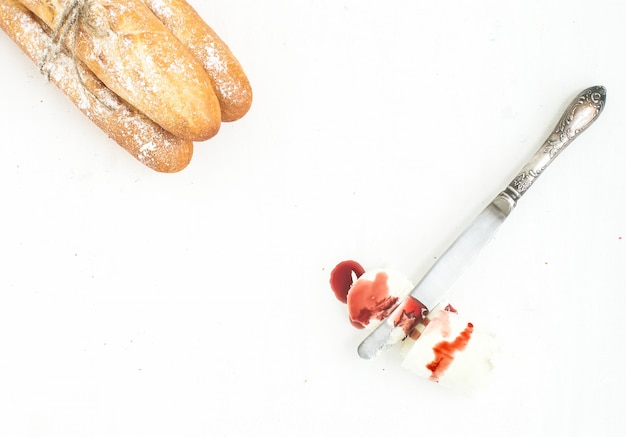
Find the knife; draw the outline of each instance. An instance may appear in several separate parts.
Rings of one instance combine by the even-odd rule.
[[[604,108],[606,100],[606,89],[602,86],[594,86],[584,90],[572,101],[563,114],[553,131],[532,158],[509,184],[471,223],[466,229],[437,260],[409,294],[358,347],[358,353],[361,358],[370,359],[407,337],[413,329],[445,296],[453,284],[485,245],[491,240],[499,226],[503,223],[516,206],[517,202],[554,159],[575,139],[596,120]]]

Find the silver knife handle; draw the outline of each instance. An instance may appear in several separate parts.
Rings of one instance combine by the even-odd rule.
[[[531,159],[498,197],[498,205],[503,210],[503,203],[509,211],[513,209],[519,199],[528,189],[555,158],[574,140],[597,119],[605,106],[606,98],[606,89],[602,86],[595,86],[586,89],[577,96],[567,108],[551,134]]]

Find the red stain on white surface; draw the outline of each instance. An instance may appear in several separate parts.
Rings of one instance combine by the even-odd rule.
[[[431,362],[426,365],[426,368],[431,371],[430,379],[437,382],[450,366],[454,360],[456,352],[464,350],[470,339],[474,329],[473,324],[468,322],[464,330],[458,334],[454,340],[450,341],[444,340],[433,346],[434,358]],[[448,312],[441,310],[432,322],[441,324],[440,329],[443,337],[450,337],[451,331],[450,322]]]
[[[379,271],[373,281],[362,279],[353,285],[347,297],[347,301],[350,319],[351,323],[358,328],[363,328],[368,325],[372,318],[382,320],[390,314],[396,306],[398,301],[398,297],[390,296],[388,282],[388,274]]]

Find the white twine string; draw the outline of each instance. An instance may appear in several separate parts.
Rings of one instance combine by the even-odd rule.
[[[81,73],[79,66],[79,61],[76,56],[76,47],[80,25],[85,23],[90,29],[95,30],[86,20],[89,10],[92,5],[94,0],[72,0],[65,10],[64,10],[56,27],[52,33],[51,43],[46,49],[39,65],[40,72],[49,80],[53,70],[53,63],[59,54],[67,48],[73,63],[74,71],[83,91],[87,92],[95,99],[109,110],[113,109],[110,105],[104,102],[86,85]]]

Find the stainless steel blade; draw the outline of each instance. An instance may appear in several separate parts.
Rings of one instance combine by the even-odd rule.
[[[422,319],[431,310],[444,298],[453,284],[485,245],[489,242],[500,226],[516,206],[518,200],[562,150],[595,121],[604,108],[606,100],[606,89],[601,86],[594,86],[586,89],[575,98],[565,111],[551,134],[529,162],[510,183],[474,220],[434,264],[405,300],[398,305],[394,310],[358,347],[358,355],[365,359],[370,359],[405,338]]]
[[[498,228],[504,221],[510,211],[502,211],[493,201],[480,213],[466,229],[451,245],[430,269],[411,293],[415,297],[419,297],[419,301],[430,309],[437,305],[445,294],[478,254],[480,249],[490,241],[495,234]]]

